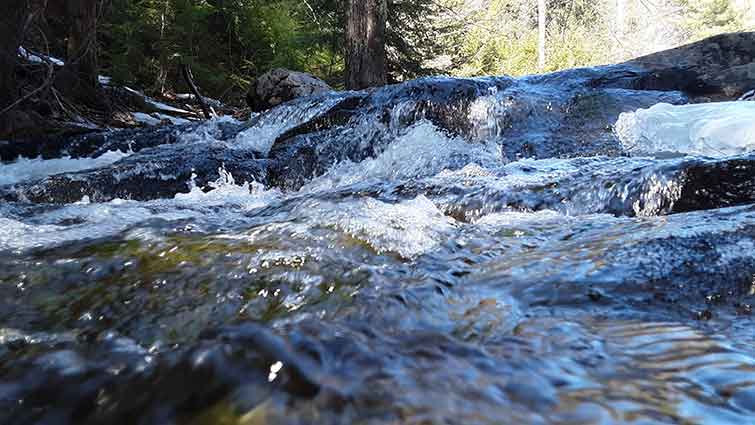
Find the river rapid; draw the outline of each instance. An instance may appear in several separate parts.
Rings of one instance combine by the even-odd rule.
[[[607,67],[525,78],[427,79],[368,92],[347,92],[294,101],[240,123],[224,117],[204,123],[66,139],[0,163],[0,325],[0,424],[743,424],[755,422],[755,152],[755,102],[690,103],[687,93],[591,83],[616,70]]]

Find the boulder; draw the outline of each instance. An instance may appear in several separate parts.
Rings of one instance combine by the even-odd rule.
[[[275,69],[264,74],[252,82],[250,89],[247,94],[247,103],[253,111],[258,112],[266,110],[285,102],[298,98],[325,93],[333,90],[330,86],[323,81],[307,73],[293,71],[285,69]]]
[[[755,86],[755,32],[742,32],[717,35],[704,40],[652,54],[629,61],[626,65],[634,65],[652,73],[644,77],[641,89],[662,90],[676,89],[684,91],[696,101],[718,101],[735,100],[744,95]]]

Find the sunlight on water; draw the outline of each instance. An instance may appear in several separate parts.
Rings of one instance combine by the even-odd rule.
[[[269,118],[270,114],[264,119],[256,121],[252,118],[250,127],[237,135],[232,146],[239,149],[247,148],[266,156],[272,147],[277,137],[286,131],[327,111],[343,99],[339,96],[329,96],[323,99],[317,98],[282,104],[275,109],[276,113],[272,115],[272,119]]]

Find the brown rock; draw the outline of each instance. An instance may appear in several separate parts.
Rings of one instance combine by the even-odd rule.
[[[307,73],[292,71],[284,69],[275,69],[261,76],[253,82],[247,95],[247,103],[251,109],[257,112],[269,109],[282,103],[301,97],[309,96],[328,92],[333,90],[330,86],[321,80]]]

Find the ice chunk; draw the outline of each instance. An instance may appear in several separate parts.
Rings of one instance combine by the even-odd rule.
[[[634,112],[621,114],[615,126],[615,131],[624,149],[629,153],[639,155],[648,154],[677,153],[715,157],[719,157],[743,154],[755,150],[755,102],[736,101],[713,103],[682,105],[658,104],[646,109],[640,109]]]
[[[6,164],[0,164],[0,185],[4,185],[13,184],[24,181],[40,179],[47,176],[67,172],[71,172],[102,167],[113,163],[129,155],[120,151],[110,151],[98,157],[94,158],[78,158],[74,159],[67,157],[46,160],[41,158],[30,159],[22,158],[12,163]]]
[[[174,117],[169,115],[157,113],[149,114],[144,113],[140,112],[133,112],[132,114],[136,122],[144,124],[150,126],[155,126],[160,125],[163,121],[167,121],[174,125],[185,124],[192,122],[183,118]]]
[[[158,126],[161,122],[160,120],[148,114],[140,112],[133,112],[132,115],[135,121],[141,124],[152,126]]]

